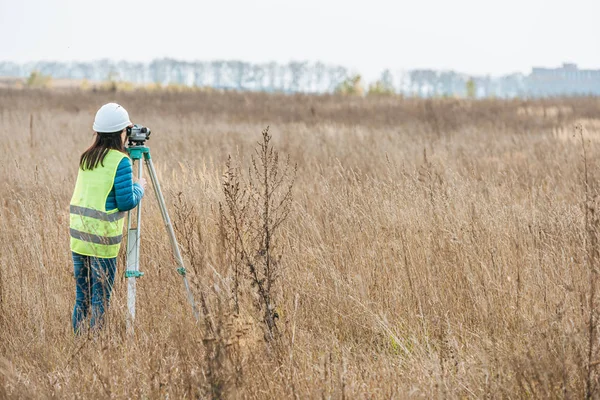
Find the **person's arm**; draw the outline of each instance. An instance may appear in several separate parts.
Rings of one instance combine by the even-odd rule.
[[[144,194],[144,188],[139,184],[133,182],[133,174],[131,160],[126,157],[121,160],[117,169],[114,182],[115,193],[117,208],[121,211],[129,211],[137,206]]]

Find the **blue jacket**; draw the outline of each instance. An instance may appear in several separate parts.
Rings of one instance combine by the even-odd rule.
[[[106,210],[112,210],[117,208],[121,211],[127,211],[136,207],[140,201],[144,194],[144,190],[139,183],[133,183],[133,173],[131,161],[127,156],[121,160],[118,166],[114,181],[113,187],[108,196],[106,202]]]

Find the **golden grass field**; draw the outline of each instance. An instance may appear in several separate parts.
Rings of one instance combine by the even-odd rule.
[[[600,173],[600,99],[512,100],[422,100],[393,97],[352,97],[218,93],[37,91],[0,89],[0,398],[300,398],[566,398],[597,397],[600,356],[597,331],[595,277],[599,262],[594,198]],[[68,232],[68,209],[81,152],[92,142],[92,120],[98,107],[112,100],[126,106],[133,121],[153,128],[149,144],[173,221],[193,234],[180,238],[188,264],[194,262],[189,274],[197,301],[203,292],[211,318],[221,333],[210,335],[204,319],[194,322],[150,185],[143,206],[141,262],[145,276],[138,280],[138,304],[135,335],[127,334],[123,246],[107,323],[102,333],[74,337],[70,325],[75,292]],[[267,124],[276,150],[298,166],[290,214],[276,234],[280,273],[275,282],[278,341],[264,341],[262,314],[256,310],[249,281],[245,280],[239,315],[234,313],[229,298],[232,275],[222,238],[218,205],[224,203],[222,181],[228,154],[245,170]],[[583,125],[584,148],[574,125]],[[585,167],[587,163],[589,200],[586,204]]]

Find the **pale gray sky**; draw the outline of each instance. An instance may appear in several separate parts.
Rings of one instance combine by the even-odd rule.
[[[451,69],[469,73],[498,75],[515,71],[528,72],[533,65],[557,66],[564,62],[574,62],[583,68],[600,68],[600,0],[412,0],[408,1],[294,0],[234,0],[194,1],[172,0],[0,0],[0,60],[21,62],[37,60],[86,61],[103,58],[145,61],[160,57],[188,60],[237,59],[253,62],[302,60],[341,64],[373,77],[386,67],[393,70],[418,68]]]

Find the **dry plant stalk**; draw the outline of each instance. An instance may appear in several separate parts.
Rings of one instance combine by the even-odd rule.
[[[280,272],[281,249],[277,247],[277,233],[282,224],[288,217],[291,210],[292,198],[292,190],[297,170],[297,166],[291,167],[289,155],[284,163],[280,163],[279,155],[270,142],[271,138],[268,127],[262,131],[262,139],[258,144],[251,161],[252,165],[249,169],[247,181],[243,181],[240,168],[233,166],[231,157],[228,158],[222,184],[225,197],[225,206],[220,204],[221,231],[228,246],[228,260],[232,267],[234,276],[233,297],[235,309],[239,312],[239,296],[242,275],[247,278],[258,296],[257,309],[263,313],[263,321],[266,327],[265,336],[268,343],[279,336],[276,323],[279,316],[276,310],[275,297],[276,285]]]
[[[192,202],[185,198],[184,193],[180,192],[175,196],[174,209],[174,228],[180,241],[183,256],[188,260],[193,274],[191,282],[199,299],[203,325],[204,374],[206,378],[203,394],[212,399],[218,399],[227,398],[233,387],[232,381],[241,379],[241,366],[236,356],[237,348],[231,343],[240,337],[231,331],[228,320],[232,314],[223,306],[222,295],[219,290],[215,290],[215,283],[206,272],[206,245],[203,241],[199,225],[197,212]]]

